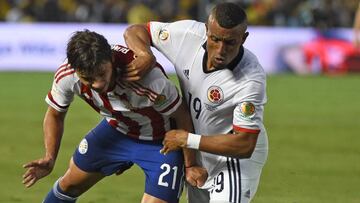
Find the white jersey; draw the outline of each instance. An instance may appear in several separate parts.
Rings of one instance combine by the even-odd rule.
[[[118,78],[114,89],[103,94],[100,94],[81,83],[78,76],[73,68],[66,62],[56,71],[51,91],[46,96],[46,102],[57,111],[66,112],[75,94],[88,103],[94,109],[104,117],[115,128],[122,133],[137,139],[146,140],[155,140],[163,138],[166,131],[170,130],[169,115],[175,111],[181,103],[180,96],[175,86],[167,78],[163,70],[159,64],[141,80],[136,82],[122,82],[120,77]],[[113,63],[114,68],[119,74],[124,66],[132,61],[134,57],[132,51],[119,45],[113,46],[113,54],[115,59]]]
[[[195,133],[203,135],[226,134],[233,130],[254,133],[259,133],[256,147],[250,159],[262,165],[266,162],[268,147],[266,131],[263,124],[263,116],[264,106],[267,100],[266,95],[266,76],[255,55],[248,50],[242,47],[239,54],[233,62],[225,69],[206,72],[206,65],[207,53],[205,47],[207,38],[205,24],[190,20],[185,20],[172,23],[148,22],[148,30],[151,35],[152,45],[162,52],[175,66],[177,75],[179,79],[183,95],[186,99],[190,108],[193,123],[195,129]],[[226,162],[227,157],[201,152],[202,163],[207,169],[210,176],[215,171]]]

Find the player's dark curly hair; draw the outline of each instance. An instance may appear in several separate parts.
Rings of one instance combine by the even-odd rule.
[[[102,71],[100,65],[106,62],[111,61],[112,56],[112,52],[111,47],[106,39],[101,35],[95,32],[90,31],[86,29],[86,30],[82,31],[78,31],[73,34],[69,41],[67,45],[67,53],[68,63],[70,63],[72,68],[73,68],[80,73],[87,76],[94,76]]]
[[[228,29],[232,28],[242,23],[247,21],[247,16],[245,11],[238,5],[234,3],[230,3],[229,2],[225,3],[220,3],[215,6],[212,10],[210,14],[212,15],[221,27]]]

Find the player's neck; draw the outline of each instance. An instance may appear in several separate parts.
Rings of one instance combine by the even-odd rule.
[[[114,69],[112,73],[112,74],[109,86],[107,91],[111,91],[115,88],[117,77],[117,71]]]

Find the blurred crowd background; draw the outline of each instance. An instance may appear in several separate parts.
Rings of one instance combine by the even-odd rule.
[[[217,0],[111,0],[0,0],[0,21],[15,22],[90,22],[113,23],[137,23],[146,22],[150,20],[167,21],[173,21],[181,19],[194,19],[203,21],[214,4],[221,1]],[[248,14],[250,24],[254,25],[275,26],[300,27],[335,28],[333,27],[352,27],[355,12],[359,3],[359,0],[254,0],[239,0],[231,2],[237,2],[245,8]]]

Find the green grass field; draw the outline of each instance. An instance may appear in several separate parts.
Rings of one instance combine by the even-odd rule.
[[[360,76],[341,76],[337,77],[315,76],[308,76],[300,77],[289,75],[274,75],[268,77],[268,102],[265,113],[265,122],[268,132],[270,148],[268,161],[264,169],[258,192],[253,203],[360,203]],[[0,146],[0,202],[7,203],[37,203],[41,201],[58,177],[64,173],[68,165],[68,161],[77,145],[85,133],[90,130],[101,118],[81,100],[76,99],[69,111],[66,122],[66,127],[58,159],[54,171],[48,176],[29,189],[25,189],[22,184],[23,164],[33,159],[39,158],[44,154],[42,135],[42,123],[43,115],[47,107],[44,98],[51,85],[52,79],[52,73],[17,73],[0,72],[0,121],[1,125],[0,130],[1,139]],[[144,175],[136,166],[121,176],[111,176],[98,184],[80,198],[79,203],[139,203],[143,192]],[[186,202],[183,197],[182,203]]]

